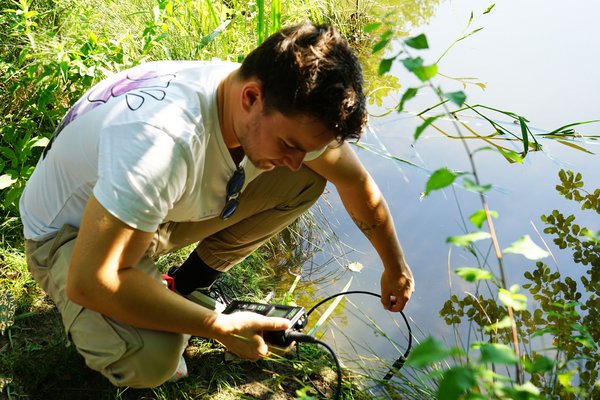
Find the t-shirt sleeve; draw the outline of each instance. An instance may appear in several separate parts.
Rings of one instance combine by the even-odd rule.
[[[323,154],[327,148],[327,146],[315,151],[309,152],[306,154],[303,161],[311,161],[317,158]]]
[[[138,122],[111,126],[110,130],[103,134],[99,143],[98,180],[93,191],[95,197],[106,210],[127,225],[145,232],[154,232],[163,221],[168,212],[184,192],[188,165],[183,147],[172,137],[160,129],[149,124]]]

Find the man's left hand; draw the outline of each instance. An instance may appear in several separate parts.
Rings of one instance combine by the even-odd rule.
[[[404,264],[401,268],[385,268],[381,278],[381,301],[385,309],[394,312],[398,312],[403,310],[415,290],[415,285],[412,273],[408,265]]]

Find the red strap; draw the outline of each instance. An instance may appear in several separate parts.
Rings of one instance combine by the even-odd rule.
[[[162,278],[164,283],[167,287],[169,289],[172,291],[175,291],[175,279],[167,274],[162,274]]]

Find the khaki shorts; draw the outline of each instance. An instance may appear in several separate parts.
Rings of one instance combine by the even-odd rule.
[[[166,381],[175,373],[181,356],[187,344],[187,335],[143,329],[124,324],[98,313],[82,307],[68,299],[65,290],[69,265],[78,232],[76,227],[65,224],[53,238],[41,242],[26,240],[25,245],[28,268],[35,279],[55,303],[60,313],[68,337],[83,357],[89,367],[102,373],[115,385],[141,388],[158,386]],[[300,171],[293,173],[284,168],[279,168],[261,175],[249,185],[240,197],[240,205],[232,217],[225,221],[215,218],[199,222],[165,223],[159,227],[146,254],[135,266],[160,281],[161,275],[153,261],[156,257],[198,242],[198,252],[203,260],[214,269],[225,271],[241,261],[271,237],[290,224],[314,203],[324,190],[325,180],[304,166]]]

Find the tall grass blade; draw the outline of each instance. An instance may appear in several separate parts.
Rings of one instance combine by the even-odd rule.
[[[222,22],[217,28],[207,35],[201,38],[200,42],[197,47],[197,50],[201,50],[209,44],[226,29],[231,22],[231,19],[228,19]]]
[[[331,304],[322,315],[314,326],[307,334],[313,336],[316,331],[320,328],[341,301],[346,296],[338,296]],[[353,279],[352,276],[346,285],[341,292],[346,292],[349,288]]]
[[[265,27],[265,7],[264,0],[257,0],[257,6],[258,10],[256,22],[257,44],[258,46],[264,41],[265,37],[264,33]]]
[[[271,7],[271,25],[270,32],[268,33],[272,34],[280,30],[281,28],[281,0],[273,0]]]

